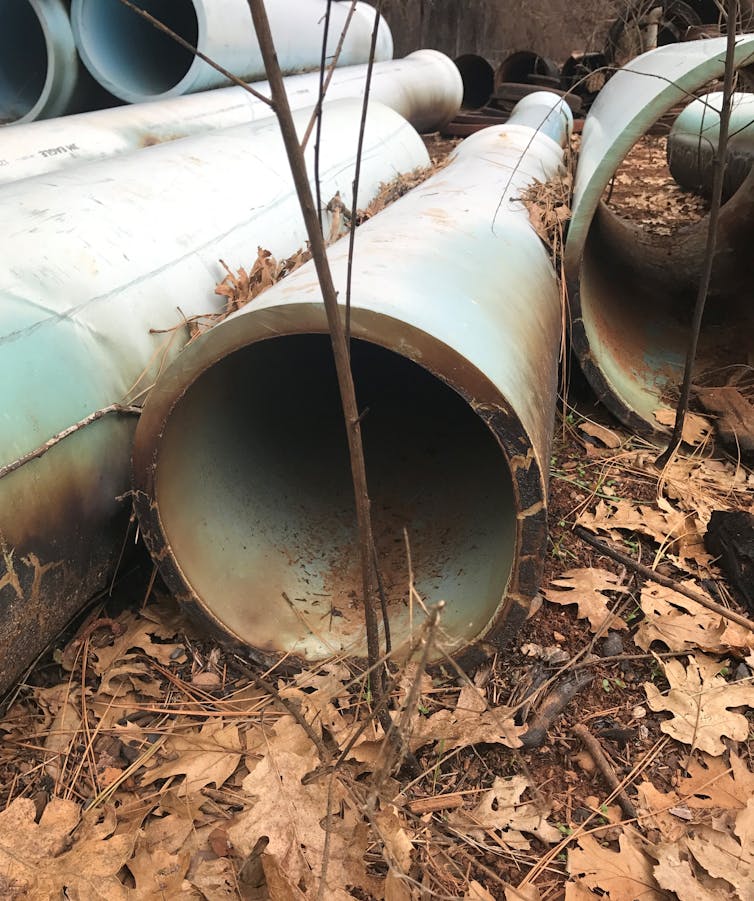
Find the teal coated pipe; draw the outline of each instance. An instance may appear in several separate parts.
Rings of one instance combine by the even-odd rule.
[[[707,196],[711,194],[714,162],[719,144],[720,111],[722,107],[722,91],[700,97],[689,104],[677,118],[668,137],[667,148],[668,165],[675,180],[683,188]],[[743,184],[754,162],[754,93],[733,93],[732,99],[729,136],[726,148],[726,158],[723,182],[723,200],[727,201]]]
[[[673,106],[723,74],[726,54],[725,37],[668,45],[641,55],[616,73],[603,89],[585,120],[564,257],[572,315],[572,342],[585,373],[603,403],[630,428],[657,438],[667,431],[655,418],[655,410],[670,409],[668,389],[680,384],[689,337],[689,325],[700,274],[708,220],[681,228],[672,237],[649,233],[620,218],[603,198],[611,179],[633,145]],[[751,176],[722,209],[714,268],[694,382],[725,377],[726,367],[750,364],[754,333],[750,299],[754,276],[751,243],[754,218],[754,180]],[[754,34],[737,36],[734,63],[739,68],[754,63]]]
[[[356,238],[351,309],[351,358],[360,405],[375,534],[394,648],[403,654],[423,615],[409,593],[408,540],[416,589],[429,605],[444,599],[441,643],[466,664],[516,633],[539,586],[547,541],[547,477],[555,406],[561,315],[559,291],[549,255],[531,226],[520,195],[535,180],[548,180],[559,171],[572,120],[568,107],[554,94],[538,94],[521,102],[508,124],[483,130],[461,144],[446,167],[360,227]],[[157,380],[137,429],[133,461],[135,498],[141,529],[160,571],[179,600],[225,641],[236,642],[261,663],[301,664],[340,654],[365,657],[357,538],[346,441],[323,304],[314,267],[308,263],[185,348]],[[347,240],[331,246],[327,254],[341,304],[346,296]]]
[[[4,0],[0,14],[0,125],[52,117],[61,115],[68,109],[76,90],[79,72],[79,63],[67,12],[62,0]]]
[[[97,81],[115,96],[131,103],[162,99],[228,85],[226,78],[117,0],[72,0],[71,19],[76,42],[83,62]],[[246,82],[264,78],[265,69],[246,0],[140,0],[136,5],[157,18],[206,56]],[[328,6],[325,0],[265,0],[279,63],[285,75],[320,68],[325,16]],[[357,2],[337,64],[343,66],[369,62],[375,10],[366,3]],[[352,4],[339,2],[331,5],[327,56],[333,57]],[[374,57],[377,62],[393,58],[393,37],[386,22],[381,18]]]
[[[218,129],[256,122],[274,115],[272,108],[240,87],[232,86],[211,91],[126,106],[15,127],[0,138],[0,183],[26,178],[89,161],[109,158],[157,144]],[[434,50],[419,50],[404,59],[375,63],[369,97],[386,105],[405,118],[419,131],[432,131],[451,120],[460,107],[464,88],[459,70],[447,56]],[[326,101],[363,96],[368,65],[335,69]],[[292,109],[315,106],[319,97],[319,72],[290,76],[285,79],[287,95]],[[270,94],[267,82],[258,82],[253,86],[266,97]]]
[[[0,470],[87,416],[114,403],[140,403],[156,375],[188,339],[187,319],[222,312],[224,301],[213,290],[225,274],[220,258],[250,269],[261,245],[281,260],[305,246],[306,234],[276,121],[269,121],[157,146],[117,160],[91,164],[7,185],[0,189],[0,376],[4,398],[0,411]],[[129,461],[134,418],[106,417],[63,440],[44,455],[0,479],[0,693],[6,688],[86,600],[106,584],[122,547],[129,518]],[[374,103],[369,109],[361,177],[363,204],[375,197],[382,183],[428,163],[427,151],[417,133],[393,111]],[[325,109],[321,162],[323,203],[351,192],[362,102],[338,100]],[[311,109],[294,114],[300,134],[309,122]],[[313,143],[307,147],[307,164],[312,172]]]

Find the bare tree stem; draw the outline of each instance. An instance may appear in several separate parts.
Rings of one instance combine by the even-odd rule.
[[[735,23],[738,17],[738,0],[727,0],[727,16],[728,28],[719,138],[713,173],[713,181],[707,238],[701,276],[691,324],[691,330],[679,400],[677,405],[674,429],[667,448],[657,459],[656,466],[664,467],[681,442],[690,397],[693,369],[696,357],[703,316],[711,279],[717,240],[719,216],[722,203],[722,193],[731,109],[731,97],[733,90],[736,31]]]
[[[381,17],[382,0],[378,0],[375,7],[375,16],[371,39],[369,59],[366,78],[358,142],[353,184],[352,213],[350,225],[346,288],[345,330],[346,342],[350,344],[351,304],[352,276],[356,229],[356,219],[358,207],[358,193],[360,181],[362,157],[374,61]]]
[[[304,158],[295,128],[263,0],[247,0],[265,65],[273,101],[309,239],[313,260],[317,273],[329,328],[348,441],[358,530],[368,657],[370,667],[376,664],[380,657],[378,625],[374,602],[374,544],[364,452],[354,384],[341,313],[326,253],[326,247],[312,195]],[[381,695],[382,681],[379,670],[374,669],[373,689],[375,696]]]

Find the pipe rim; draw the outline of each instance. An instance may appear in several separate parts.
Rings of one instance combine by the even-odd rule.
[[[515,413],[487,377],[457,352],[417,327],[370,310],[354,308],[352,314],[352,336],[406,357],[461,396],[483,422],[501,450],[511,488],[515,523],[507,585],[485,627],[472,637],[460,639],[452,654],[465,666],[477,662],[515,635],[528,612],[541,580],[547,541],[546,490],[542,467]],[[303,302],[259,309],[217,325],[183,351],[153,389],[137,427],[132,461],[136,508],[146,542],[168,586],[191,614],[210,627],[216,637],[241,647],[265,665],[284,664],[298,670],[313,662],[293,655],[253,648],[216,616],[195,591],[169,545],[156,498],[158,461],[167,421],[193,385],[217,363],[261,339],[303,334],[328,335],[323,305]],[[399,347],[385,335],[398,328],[402,336]],[[454,376],[452,384],[441,372],[440,359]],[[296,328],[291,328],[291,317],[296,319]]]
[[[81,59],[93,77],[110,93],[122,100],[132,103],[163,99],[184,93],[185,86],[193,80],[195,71],[206,64],[116,0],[73,0],[71,11],[71,24]],[[171,17],[166,22],[164,9],[157,0],[139,0],[137,5],[161,20],[199,50],[206,45],[207,25],[203,7],[192,0],[172,0]],[[134,66],[130,46],[122,40],[124,32],[133,44],[147,49],[140,59],[152,61],[151,71],[146,72],[144,65]],[[107,47],[106,36],[118,32],[118,39]]]
[[[78,63],[73,35],[65,10],[59,0],[43,3],[38,0],[6,0],[3,27],[0,31],[0,63],[6,63],[10,57],[9,70],[0,81],[0,87],[7,84],[7,99],[0,98],[0,124],[20,124],[59,115],[65,111],[76,88]],[[26,62],[35,58],[35,53],[44,52],[44,77],[34,79],[31,91],[26,89],[27,96],[23,99],[18,115],[8,115],[13,109],[11,95],[15,91],[17,97],[24,89],[18,82],[10,83],[15,74],[19,60]],[[19,35],[18,18],[25,18],[20,24],[22,31]],[[8,23],[15,13],[16,21]],[[7,46],[3,46],[3,36],[7,41]]]

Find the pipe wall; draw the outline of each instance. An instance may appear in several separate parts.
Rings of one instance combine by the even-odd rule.
[[[668,165],[675,180],[681,187],[706,196],[711,195],[714,163],[718,148],[723,92],[716,92],[701,97],[689,104],[677,118],[668,137],[667,148]],[[736,92],[732,97],[730,124],[723,181],[723,200],[727,201],[743,184],[754,163],[754,94]]]
[[[96,80],[115,96],[132,103],[177,96],[227,85],[227,80],[210,66],[181,47],[117,0],[72,0],[71,17],[76,43],[83,61]],[[210,58],[246,82],[264,78],[265,70],[246,0],[141,0],[138,5],[161,21]],[[267,0],[266,5],[279,62],[284,75],[320,67],[326,0]],[[368,62],[375,9],[360,1],[352,18],[338,64],[346,66]],[[346,3],[333,3],[331,8],[328,53],[334,55],[350,6]],[[382,19],[375,54],[376,61],[391,59],[393,54],[392,34]]]
[[[636,141],[664,114],[685,97],[724,73],[725,38],[672,44],[644,54],[616,73],[601,91],[585,122],[575,183],[571,218],[565,250],[565,263],[573,320],[572,341],[586,375],[603,403],[630,428],[652,435],[663,431],[653,413],[666,405],[667,391],[680,383],[689,335],[690,320],[701,269],[701,255],[707,227],[706,220],[679,230],[670,238],[649,234],[621,219],[601,200],[610,180]],[[723,208],[710,297],[695,377],[722,372],[728,366],[747,362],[754,336],[749,300],[752,277],[751,224],[754,218],[752,177]],[[737,38],[734,63],[738,67],[754,63],[754,34]]]
[[[261,245],[281,260],[305,245],[306,233],[275,120],[162,145],[112,162],[94,163],[0,188],[0,207],[7,213],[0,221],[0,381],[4,388],[0,413],[0,467],[21,457],[85,416],[115,402],[132,402],[143,396],[157,373],[188,339],[187,318],[222,311],[223,304],[213,288],[226,274],[218,259],[249,269]],[[127,497],[133,420],[109,416],[80,431],[0,481],[0,692],[6,688],[76,610],[107,582],[124,541],[130,505]],[[429,162],[427,152],[417,133],[393,111],[374,103],[369,109],[361,177],[363,204],[375,197],[382,183]],[[323,203],[339,192],[347,199],[351,191],[361,109],[359,101],[338,101],[325,108],[321,163]],[[294,114],[300,134],[307,125],[311,110]],[[306,158],[311,172],[313,150],[310,142]]]
[[[4,0],[0,17],[0,125],[30,121],[61,115],[67,110],[76,90],[79,63],[67,13],[62,0]]]
[[[240,87],[235,86],[197,94],[72,116],[15,128],[5,133],[0,144],[0,183],[53,171],[82,162],[108,158],[156,144],[203,133],[207,131],[255,122],[273,115],[271,108]],[[459,71],[449,58],[435,50],[420,50],[403,60],[375,63],[369,97],[393,109],[420,131],[434,130],[452,119],[460,107],[464,87]],[[327,102],[350,97],[363,98],[367,65],[336,69],[327,94]],[[319,98],[319,72],[287,77],[285,85],[293,109],[314,106]],[[268,82],[253,85],[258,90],[269,97]]]
[[[480,643],[501,641],[520,626],[539,585],[546,548],[546,488],[555,404],[561,313],[558,287],[549,255],[531,227],[520,193],[535,180],[556,175],[573,119],[558,96],[541,94],[524,100],[509,123],[482,131],[461,144],[446,167],[360,227],[356,241],[351,312],[352,362],[363,421],[366,460],[381,573],[390,609],[393,647],[403,651],[422,614],[409,603],[404,528],[409,539],[417,589],[429,604],[446,601],[442,622],[446,647],[466,662],[480,656]],[[311,662],[338,653],[365,657],[358,549],[346,440],[324,309],[313,264],[307,264],[188,346],[158,378],[137,428],[133,461],[136,506],[143,535],[161,572],[180,601],[225,639],[247,646],[259,661]],[[344,299],[349,243],[341,240],[327,252],[336,288]],[[532,106],[539,127],[530,127]]]

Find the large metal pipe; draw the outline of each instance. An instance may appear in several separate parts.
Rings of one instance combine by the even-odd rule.
[[[0,126],[16,122],[30,122],[38,118],[47,118],[60,115],[67,110],[76,90],[79,64],[67,12],[62,0],[4,0],[0,17]]]
[[[601,199],[613,175],[635,142],[670,108],[723,73],[726,39],[712,39],[671,45],[648,52],[617,72],[602,90],[585,123],[574,189],[572,215],[565,250],[565,263],[573,321],[572,339],[584,372],[605,405],[634,430],[651,434],[663,432],[653,413],[667,404],[668,389],[679,385],[689,337],[690,320],[701,269],[706,221],[683,228],[670,237],[644,234],[638,227],[619,218]],[[751,243],[754,218],[754,188],[751,177],[723,208],[710,298],[697,365],[697,376],[735,363],[748,362],[754,332],[749,300],[753,281]],[[734,63],[738,67],[754,62],[754,34],[737,38]]]
[[[422,613],[411,601],[404,529],[409,539],[416,588],[429,604],[444,599],[444,645],[465,662],[479,657],[480,643],[501,641],[519,627],[538,588],[546,549],[546,488],[554,413],[561,312],[558,288],[550,258],[529,223],[520,193],[536,179],[546,180],[558,172],[572,118],[560,98],[548,93],[526,98],[508,124],[487,129],[464,141],[442,170],[358,229],[351,304],[352,362],[359,400],[365,411],[363,429],[381,574],[390,610],[393,647],[403,651]],[[314,661],[338,653],[365,656],[357,545],[346,442],[324,311],[315,270],[309,263],[188,346],[157,380],[138,426],[133,459],[136,504],[142,531],[156,563],[179,600],[224,638],[251,647],[250,653],[266,663]],[[340,241],[327,252],[340,299],[345,298],[348,242]]]
[[[675,180],[681,187],[707,196],[711,194],[714,163],[718,148],[720,127],[720,114],[723,96],[721,92],[707,94],[695,100],[684,109],[673,124],[667,143],[668,166]],[[728,200],[743,184],[754,163],[754,94],[744,93],[733,94],[723,182],[723,199]]]
[[[196,94],[71,116],[52,121],[32,123],[6,132],[0,145],[0,183],[53,171],[73,164],[111,157],[163,142],[222,128],[254,122],[273,115],[271,108],[241,88],[235,86]],[[459,70],[447,56],[434,50],[420,50],[401,60],[375,63],[369,97],[395,110],[421,132],[434,130],[452,119],[460,107],[464,88]],[[363,96],[367,65],[336,69],[327,94],[328,101]],[[318,72],[287,77],[285,85],[293,109],[316,105],[319,95],[319,77]],[[269,96],[268,82],[255,83],[256,89]]]
[[[214,69],[187,51],[117,0],[72,0],[71,19],[80,56],[92,75],[111,93],[129,102],[140,102],[185,94],[227,85],[227,80]],[[264,78],[265,69],[252,24],[247,0],[139,0],[137,5],[160,20],[207,56],[246,82]],[[320,66],[325,12],[327,8],[326,0],[267,0],[266,5],[281,68],[287,75]],[[345,66],[368,62],[375,11],[366,3],[358,2],[337,64]],[[349,3],[334,3],[331,7],[328,53],[333,56],[350,8]],[[382,18],[375,53],[375,60],[391,59],[393,54],[392,34]]]
[[[0,203],[5,215],[0,222],[0,382],[4,387],[0,418],[0,467],[14,461],[96,410],[143,395],[159,369],[188,339],[187,317],[222,311],[223,304],[213,288],[226,275],[219,258],[250,268],[260,245],[281,260],[305,245],[306,234],[276,121],[269,121],[163,145],[111,162],[96,163],[2,187]],[[0,683],[1,692],[65,622],[108,578],[123,541],[128,517],[129,460],[133,421],[111,415],[72,435],[40,458],[0,479]],[[361,175],[362,203],[368,203],[385,181],[429,162],[425,146],[412,127],[391,110],[374,103],[369,108]],[[350,196],[362,103],[348,100],[331,103],[325,110],[321,162],[323,203],[339,193]],[[305,129],[312,111],[295,113],[299,133]],[[306,155],[311,168],[313,150],[310,142]]]

